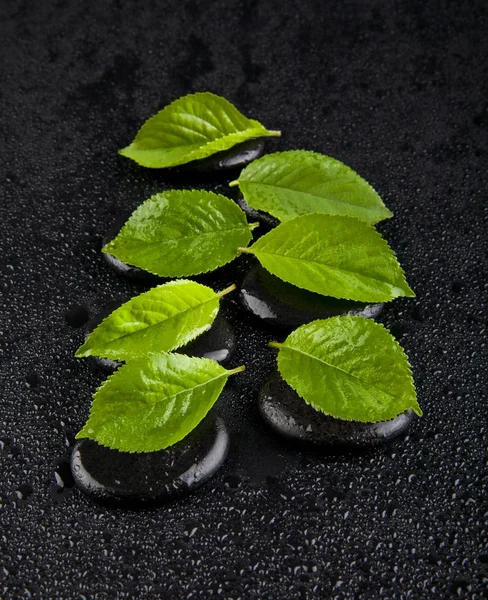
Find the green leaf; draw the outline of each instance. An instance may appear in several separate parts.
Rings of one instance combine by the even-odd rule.
[[[244,366],[228,371],[214,361],[201,358],[192,358],[181,354],[159,353],[140,358],[123,366],[105,381],[95,394],[88,421],[82,430],[77,434],[77,438],[89,438],[105,446],[125,452],[152,452],[171,446],[182,439],[200,423],[218,398],[229,375],[242,371]]]
[[[207,157],[213,154],[230,148],[248,139],[265,136],[279,136],[281,132],[268,130],[257,121],[246,117],[225,99],[209,92],[201,92],[185,96],[171,103],[145,122],[130,145],[120,150],[120,154],[133,160],[143,166],[153,168],[171,167]]]
[[[242,248],[241,251],[254,254],[265,268],[285,281],[307,290],[329,296],[366,302],[384,302],[400,296],[416,296],[405,281],[404,274],[393,252],[377,231],[371,226],[353,217],[337,216],[316,213],[297,217],[281,224],[259,239],[249,248]]]
[[[239,185],[245,200],[252,208],[264,211],[283,221],[305,214],[316,212],[352,216],[372,224],[392,216],[377,193],[367,182],[348,166],[330,157],[315,152],[296,150],[267,155],[253,162],[244,169],[237,180],[229,185]]]
[[[300,327],[289,335],[283,344],[271,342],[270,346],[279,348],[278,368],[284,380],[309,404],[319,411],[340,419],[367,422],[385,421],[393,418],[409,408],[421,417],[422,412],[418,404],[409,363],[404,351],[389,332],[381,325],[362,317],[343,316],[312,322]]]
[[[205,191],[195,190],[170,190],[152,196],[137,208],[116,237],[103,248],[103,252],[109,253],[124,262],[163,277],[183,277],[213,270],[233,260],[238,254],[238,246],[247,246],[251,239],[250,227],[242,210],[231,200],[224,196]]]
[[[77,357],[97,356],[115,360],[126,361],[146,355],[150,352],[171,351],[183,346],[210,328],[219,310],[219,300],[221,296],[233,290],[235,285],[218,294],[208,287],[192,281],[180,280],[170,282],[152,289],[130,300],[115,310],[94,329],[76,353]]]

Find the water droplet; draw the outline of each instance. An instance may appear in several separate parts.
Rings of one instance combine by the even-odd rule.
[[[39,376],[36,372],[32,371],[32,372],[28,374],[25,378],[26,383],[28,388],[32,388],[36,387],[39,383]]]
[[[323,414],[304,402],[292,388],[275,371],[262,388],[259,399],[259,410],[262,417],[269,426],[278,433],[287,438],[307,443],[330,446],[345,446],[362,447],[373,446],[391,440],[405,431],[411,423],[414,417],[413,411],[407,411],[388,421],[376,423],[364,423],[337,419]]]
[[[105,504],[132,507],[139,507],[159,504],[179,496],[189,493],[207,481],[224,462],[229,444],[229,436],[223,420],[209,415],[187,437],[176,444],[164,450],[148,453],[131,453],[121,452],[104,447],[91,440],[85,439],[76,444],[71,459],[71,467],[74,479],[79,488],[95,500]]]
[[[370,318],[376,318],[383,308],[383,304],[367,304],[353,301],[336,299],[304,290],[285,282],[267,271],[259,265],[255,265],[247,274],[241,286],[240,297],[242,303],[246,309],[267,323],[287,328],[294,328],[317,319],[323,319],[339,315],[348,314]]]
[[[27,484],[21,484],[15,493],[18,499],[20,500],[24,500],[28,498],[33,492],[33,487]]]

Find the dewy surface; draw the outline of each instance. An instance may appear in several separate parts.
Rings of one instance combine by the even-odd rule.
[[[22,598],[206,599],[210,597],[257,599],[483,598],[488,578],[486,514],[487,481],[486,340],[487,311],[486,112],[485,73],[487,6],[482,0],[462,4],[347,0],[338,11],[334,3],[218,0],[203,7],[197,2],[83,3],[49,1],[41,3],[3,2],[0,13],[1,88],[0,210],[1,330],[0,467],[0,595],[3,600]],[[275,353],[265,345],[277,335],[237,309],[237,296],[223,298],[223,314],[231,321],[239,346],[227,367],[248,364],[248,370],[229,382],[229,389],[217,407],[228,425],[232,443],[223,469],[194,495],[158,509],[138,512],[100,508],[75,488],[67,465],[74,436],[86,420],[92,393],[106,376],[73,355],[83,338],[82,322],[113,300],[124,302],[147,286],[121,278],[106,265],[100,251],[104,235],[114,221],[163,188],[201,186],[224,195],[239,172],[192,180],[162,171],[146,171],[117,154],[143,120],[180,95],[206,88],[223,95],[243,112],[284,133],[282,138],[266,140],[266,152],[305,147],[339,158],[369,181],[396,215],[377,227],[395,250],[417,297],[390,302],[378,319],[394,330],[409,356],[425,417],[416,420],[405,437],[368,452],[330,454],[298,450],[270,434],[257,413],[258,390],[273,367]],[[219,290],[240,281],[254,261],[244,256],[215,275],[199,278]]]

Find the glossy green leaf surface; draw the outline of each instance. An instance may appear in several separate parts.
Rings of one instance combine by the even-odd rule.
[[[387,243],[373,227],[353,217],[328,215],[317,213],[300,216],[281,224],[259,239],[249,248],[241,250],[254,254],[265,268],[282,279],[301,288],[324,295],[367,302],[385,302],[400,296],[415,296],[406,282],[403,272],[393,252]]]
[[[278,369],[284,380],[309,404],[319,411],[340,419],[367,422],[385,421],[393,418],[408,409],[412,409],[419,416],[423,414],[418,404],[409,363],[404,351],[391,334],[381,325],[362,317],[343,316],[312,322],[300,327],[289,335],[283,344],[272,343],[272,347],[278,347]]]
[[[336,159],[311,151],[292,150],[268,155],[254,161],[244,169],[234,184],[238,184],[246,202],[255,209],[264,211],[284,221],[299,215],[318,212],[322,213],[352,216],[369,223],[373,224],[392,216],[380,197],[370,185],[352,169]]]
[[[136,209],[117,236],[103,248],[104,252],[110,253],[125,263],[136,266],[162,277],[183,277],[213,270],[233,260],[238,254],[238,246],[247,246],[251,239],[250,229],[243,212],[234,202],[224,196],[205,191],[195,190],[170,190],[152,196]]]
[[[192,281],[178,280],[158,286],[130,300],[115,310],[96,327],[76,353],[76,357],[97,356],[117,360],[127,361],[154,352],[174,350],[186,344],[210,328],[219,310],[219,301],[221,294],[216,294],[211,288]]]
[[[119,151],[120,154],[131,159],[144,167],[157,168],[176,166],[207,157],[213,154],[230,148],[248,139],[265,136],[279,136],[280,132],[268,130],[257,121],[246,117],[233,105],[225,99],[210,92],[199,92],[184,96],[168,105],[144,123],[131,144]]]
[[[77,434],[77,438],[89,438],[105,446],[125,452],[152,452],[171,446],[185,437],[204,418],[219,396],[229,375],[241,371],[242,367],[228,371],[212,360],[169,353],[158,353],[149,355],[126,364],[107,379],[95,393],[88,421],[83,429]]]

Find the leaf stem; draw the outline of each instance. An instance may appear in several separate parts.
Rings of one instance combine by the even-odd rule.
[[[239,185],[239,180],[236,180],[232,181],[228,184],[230,188],[231,187],[234,187]]]
[[[233,291],[237,288],[236,284],[233,284],[216,294],[220,297],[221,297]]]
[[[229,376],[230,375],[233,375],[244,371],[246,370],[246,366],[245,365],[241,365],[241,366],[235,368],[228,371]]]
[[[254,251],[253,253],[252,248],[246,248],[241,247],[237,248],[237,250],[238,252],[243,253],[254,254]]]
[[[281,131],[275,130],[268,130],[268,136],[275,137],[280,137],[281,135]]]
[[[261,224],[258,222],[254,222],[256,223],[252,223],[248,224],[250,231],[252,231]]]
[[[276,342],[272,341],[268,343],[268,347],[275,348],[279,349],[283,347],[283,344],[278,342]]]

